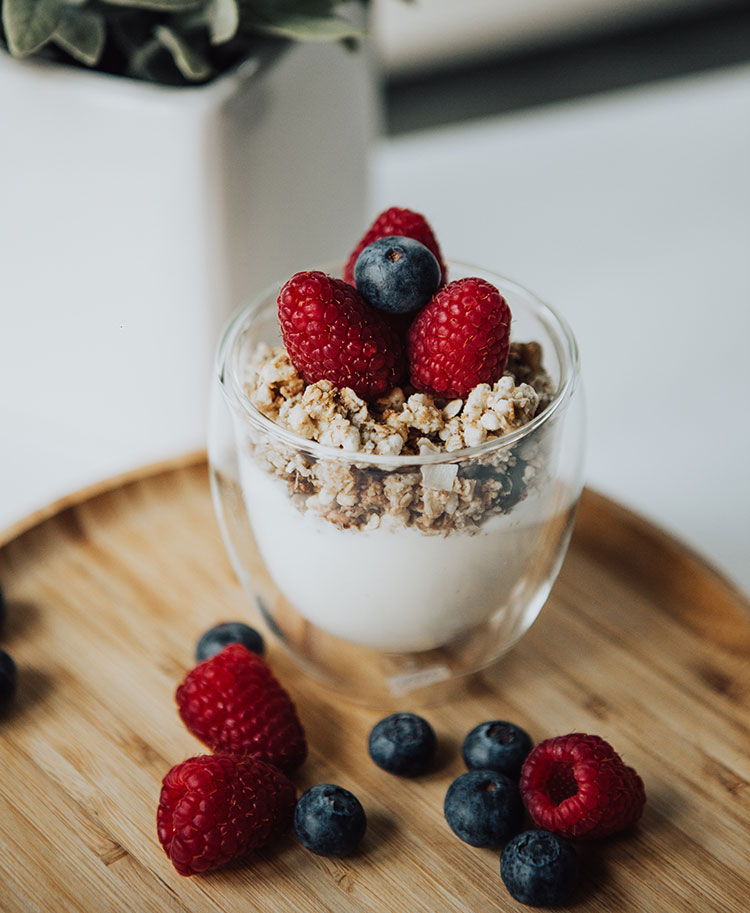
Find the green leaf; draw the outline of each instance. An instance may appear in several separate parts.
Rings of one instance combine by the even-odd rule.
[[[65,12],[53,36],[53,42],[80,62],[92,67],[98,63],[104,48],[106,37],[106,29],[105,20],[102,14],[77,8],[69,8]]]
[[[48,42],[55,31],[61,18],[64,8],[60,0],[4,0],[2,10],[2,22],[9,49],[14,56],[23,57],[32,54]]]
[[[206,0],[102,0],[103,3],[115,6],[148,10],[155,10],[165,12],[179,12],[184,10],[193,9],[203,4]]]
[[[154,34],[158,41],[168,50],[181,74],[188,80],[195,82],[207,79],[212,74],[212,68],[203,56],[189,45],[184,39],[169,27],[161,25],[155,27]]]
[[[160,56],[164,56],[164,48],[158,40],[152,37],[140,44],[134,43],[129,35],[123,32],[118,36],[121,47],[127,51],[128,62],[127,69],[127,75],[135,78],[147,80],[153,79],[152,68],[154,60]],[[110,31],[113,35],[117,35],[118,29],[114,27],[117,23],[113,23],[113,27]],[[170,58],[170,67],[172,66]]]
[[[364,36],[365,32],[362,28],[342,17],[333,15],[325,16],[318,16],[302,14],[297,14],[284,17],[275,18],[271,21],[254,24],[255,28],[262,33],[303,41],[331,41]]]
[[[220,44],[231,40],[237,32],[239,21],[239,10],[236,0],[209,0],[206,12],[211,44]]]

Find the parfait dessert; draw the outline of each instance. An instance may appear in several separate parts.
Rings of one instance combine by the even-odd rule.
[[[404,658],[405,677],[425,671],[419,657],[448,676],[486,663],[518,638],[540,610],[564,555],[581,486],[580,420],[569,434],[564,431],[578,371],[575,344],[566,325],[524,289],[486,273],[446,263],[431,227],[420,214],[394,207],[381,215],[353,250],[340,276],[324,269],[298,272],[267,298],[236,317],[219,351],[221,381],[232,418],[237,477],[256,560],[250,574],[265,576],[277,593],[259,600],[267,619],[309,662],[324,640]]]

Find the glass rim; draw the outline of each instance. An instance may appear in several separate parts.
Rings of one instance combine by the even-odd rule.
[[[215,356],[215,375],[227,400],[235,403],[255,426],[292,449],[304,452],[318,459],[383,467],[391,469],[442,463],[454,463],[476,458],[517,444],[545,424],[567,404],[575,389],[580,371],[580,359],[577,341],[569,324],[563,316],[520,283],[486,269],[455,261],[447,261],[447,265],[469,275],[476,273],[524,297],[553,339],[561,367],[561,382],[547,406],[527,423],[512,431],[474,446],[451,451],[440,451],[423,454],[408,454],[388,455],[348,450],[323,444],[306,438],[281,426],[263,414],[247,396],[231,360],[238,336],[246,327],[247,319],[260,311],[261,303],[278,294],[283,283],[275,282],[248,302],[240,306],[229,319],[220,337]],[[317,268],[330,275],[340,274],[342,264],[335,262]]]

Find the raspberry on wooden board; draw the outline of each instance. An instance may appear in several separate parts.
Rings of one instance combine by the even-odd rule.
[[[625,829],[640,818],[646,799],[643,781],[633,768],[627,766],[610,744],[598,736],[579,733],[572,733],[543,741],[533,749],[524,762],[519,785],[523,801],[535,824],[539,827],[565,837],[602,837]]]
[[[273,766],[257,759],[214,755],[193,757],[174,766],[163,779],[157,814],[157,835],[162,846],[178,873],[187,876],[219,867],[266,843],[275,836],[282,834],[291,826],[295,802],[295,788],[285,775]]]
[[[230,644],[219,653],[196,666],[177,689],[176,698],[180,716],[189,730],[213,750],[261,759],[287,771],[295,769],[304,761],[307,751],[305,734],[293,703],[263,658],[240,644]]]

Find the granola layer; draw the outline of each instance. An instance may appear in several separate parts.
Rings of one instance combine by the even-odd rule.
[[[464,399],[443,400],[405,388],[395,388],[390,395],[368,404],[348,388],[337,388],[327,381],[306,384],[282,347],[259,346],[246,367],[244,390],[251,403],[270,420],[305,439],[345,451],[352,460],[321,460],[262,435],[248,440],[251,457],[259,467],[285,481],[297,506],[342,528],[375,529],[386,521],[428,532],[474,531],[490,517],[510,510],[538,480],[543,464],[539,432],[510,448],[500,448],[481,456],[445,463],[389,469],[356,462],[357,453],[407,457],[440,452],[448,454],[494,440],[526,424],[548,404],[554,392],[553,382],[542,366],[542,347],[534,343],[512,343],[506,372],[494,385],[480,384]]]

